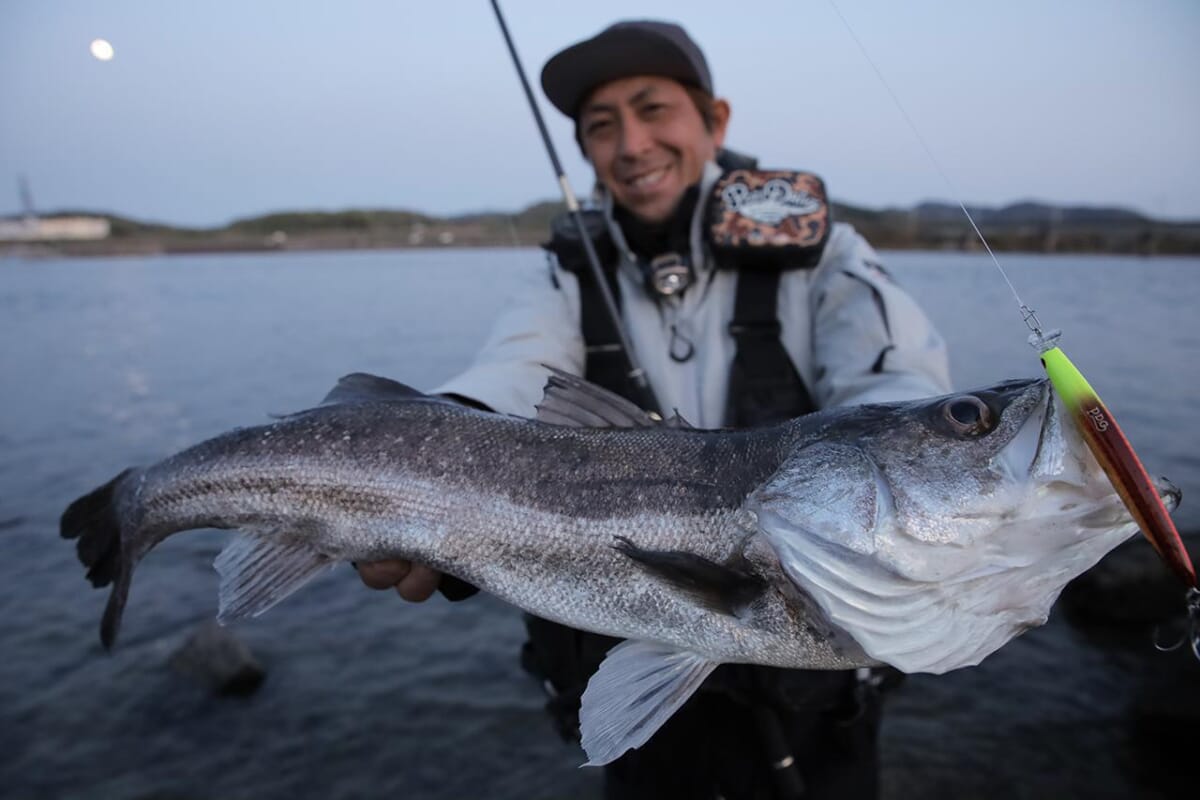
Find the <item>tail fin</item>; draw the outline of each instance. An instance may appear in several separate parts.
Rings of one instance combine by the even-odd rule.
[[[114,585],[101,622],[101,640],[106,649],[110,648],[115,640],[128,593],[133,565],[130,550],[123,544],[119,503],[123,481],[135,470],[127,469],[99,488],[71,503],[61,517],[60,533],[63,538],[78,539],[77,550],[80,561],[88,568],[87,577],[95,588]]]

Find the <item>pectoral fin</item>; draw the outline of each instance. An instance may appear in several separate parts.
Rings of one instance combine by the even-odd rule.
[[[628,750],[643,745],[696,690],[718,664],[696,654],[649,642],[626,641],[611,650],[589,683],[582,697],[580,720],[582,745],[589,759],[586,765],[597,766],[612,762]]]
[[[336,564],[335,560],[303,546],[280,539],[277,534],[269,535],[248,533],[229,543],[216,558],[214,565],[220,577],[218,621],[223,624],[237,619],[261,614],[296,591],[317,575]]]
[[[755,574],[744,558],[737,558],[726,564],[717,563],[701,556],[684,551],[662,551],[642,549],[626,537],[618,536],[614,548],[644,566],[647,570],[692,595],[698,602],[716,611],[735,616],[764,592],[768,585],[759,575]]]

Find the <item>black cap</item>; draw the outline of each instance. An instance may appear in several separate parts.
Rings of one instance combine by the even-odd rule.
[[[713,94],[712,79],[703,53],[682,27],[672,23],[648,20],[617,22],[592,38],[573,45],[559,52],[546,63],[541,74],[542,87],[552,104],[567,116],[574,118],[583,102],[593,89],[607,82],[640,75],[651,75],[672,78],[683,84],[696,87]]]

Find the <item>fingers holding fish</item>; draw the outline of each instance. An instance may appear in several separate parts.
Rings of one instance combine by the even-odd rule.
[[[395,559],[375,562],[354,563],[354,565],[363,583],[369,588],[377,590],[382,590],[394,587],[407,577],[412,568],[412,561]]]
[[[411,602],[424,602],[436,591],[441,580],[441,573],[427,566],[400,559],[358,563],[355,566],[363,583],[370,588],[380,590],[395,588],[402,598]]]
[[[430,598],[438,588],[442,575],[431,568],[421,564],[413,564],[411,569],[407,576],[396,584],[396,589],[402,598],[411,602],[422,602]]]

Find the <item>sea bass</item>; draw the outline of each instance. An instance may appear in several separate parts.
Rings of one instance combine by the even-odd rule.
[[[624,399],[564,373],[554,373],[535,421],[477,411],[371,375],[344,377],[321,405],[262,426],[233,430],[146,468],[132,468],[70,505],[61,518],[61,535],[75,539],[93,586],[113,586],[100,629],[106,647],[116,638],[134,567],[155,545],[176,532],[200,528],[242,529],[217,558],[221,621],[259,614],[337,562],[404,558],[431,565],[543,618],[628,640],[611,651],[582,698],[581,728],[590,763],[605,763],[646,741],[720,662],[740,662],[809,669],[839,669],[880,664],[935,673],[977,663],[1019,633],[1044,622],[1061,588],[1137,529],[1044,380],[1014,380],[976,391],[912,402],[831,409],[766,428],[703,431],[656,421]],[[1159,489],[1171,509],[1179,502],[1179,491],[1163,481]]]

